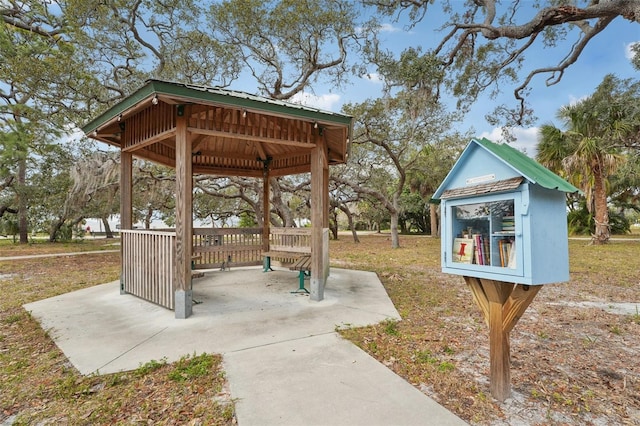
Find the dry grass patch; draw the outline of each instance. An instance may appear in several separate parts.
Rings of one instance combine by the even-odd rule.
[[[60,243],[50,243],[46,240],[42,239],[34,239],[30,240],[29,244],[14,244],[11,238],[0,238],[0,257],[7,257],[32,255],[58,253],[79,252],[109,250],[119,249],[119,239],[94,238],[87,238],[80,241]]]
[[[119,252],[0,262],[0,286],[3,296],[0,300],[0,416],[0,423],[8,421],[14,424],[89,424],[93,425],[130,424],[199,424],[228,425],[233,423],[234,414],[221,365],[221,358],[216,355],[203,354],[186,357],[176,363],[168,364],[162,360],[151,362],[132,372],[95,376],[80,375],[35,320],[22,308],[23,304],[118,279],[120,269]],[[0,257],[16,255],[1,246]],[[79,246],[67,245],[66,250],[70,252],[81,251]],[[36,251],[45,252],[44,246],[38,245]],[[52,245],[52,251],[59,251],[61,246]]]
[[[500,404],[489,395],[488,372],[489,368],[488,329],[462,278],[440,273],[439,240],[428,237],[401,236],[402,249],[391,250],[387,235],[364,235],[361,244],[355,244],[346,236],[330,243],[333,266],[376,271],[403,319],[341,333],[421,390],[470,423],[498,425],[568,424],[573,425],[640,424],[640,312],[611,313],[609,308],[624,302],[640,303],[640,240],[629,238],[603,247],[589,246],[585,240],[570,240],[571,283],[545,286],[511,334],[512,376],[513,397]],[[78,374],[39,325],[23,310],[22,304],[116,279],[120,270],[118,252],[6,262],[0,262],[0,386],[0,423],[10,417],[17,424],[156,424],[233,424],[233,406],[229,401],[219,357],[211,355],[193,355],[171,365],[159,360],[148,363],[133,372],[87,377]],[[0,257],[12,255],[4,245],[0,244]],[[80,251],[77,246],[67,246],[67,251]]]
[[[607,246],[591,246],[584,240],[570,240],[570,257],[571,283],[545,286],[511,334],[512,376],[513,397],[503,403],[496,402],[489,394],[489,354],[488,329],[462,278],[440,273],[439,240],[426,237],[401,236],[402,249],[391,250],[387,235],[362,236],[359,246],[345,236],[331,243],[332,264],[377,272],[401,316],[403,321],[343,331],[344,335],[428,395],[471,424],[573,424],[640,424],[640,314],[614,314],[602,309],[619,302],[636,302],[640,307],[640,264],[637,259],[640,242],[632,239],[614,242]],[[584,301],[601,302],[602,306],[570,305]]]

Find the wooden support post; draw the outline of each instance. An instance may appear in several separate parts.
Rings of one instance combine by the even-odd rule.
[[[133,158],[131,153],[127,152],[121,151],[120,166],[120,229],[128,230],[132,228],[132,171]],[[121,268],[120,291],[121,294],[126,294],[125,283],[123,280],[123,269],[126,261],[130,263],[131,259],[123,259],[123,244],[120,245],[121,257]]]
[[[269,169],[265,167],[263,175],[263,236],[262,234],[263,242],[262,247],[263,251],[268,252],[270,248],[269,240],[270,236],[270,182]]]
[[[323,258],[323,280],[325,284],[330,273],[329,252],[329,211],[330,207],[329,190],[329,178],[328,155],[327,151],[327,160],[323,166],[323,196],[324,200],[323,217],[323,231],[322,235],[323,241],[323,250],[322,254]]]
[[[490,392],[498,401],[505,401],[511,394],[510,377],[510,353],[509,334],[527,308],[540,290],[541,286],[529,286],[465,276],[464,278],[472,293],[475,302],[480,308],[489,327],[490,349]]]
[[[182,106],[182,114],[177,113],[176,122],[176,252],[175,301],[175,318],[183,319],[189,317],[192,313],[191,265],[192,247],[193,243],[192,230],[193,225],[192,218],[192,192],[193,188],[192,165],[192,141],[187,129],[188,106]],[[180,111],[180,105],[176,111]]]
[[[312,228],[311,239],[311,262],[310,295],[311,300],[320,301],[324,299],[324,289],[327,276],[327,272],[325,262],[325,250],[328,250],[328,244],[325,243],[323,233],[325,222],[325,218],[329,216],[327,211],[328,207],[325,203],[327,196],[328,184],[325,180],[325,169],[328,169],[327,150],[325,141],[323,135],[316,135],[316,145],[311,151],[311,224]]]

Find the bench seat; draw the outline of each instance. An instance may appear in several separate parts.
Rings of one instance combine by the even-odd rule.
[[[311,267],[311,255],[305,255],[301,257],[292,265],[288,268],[291,270],[299,271],[299,287],[294,293],[304,292],[305,294],[310,292],[305,288],[304,283],[305,277],[310,277]]]

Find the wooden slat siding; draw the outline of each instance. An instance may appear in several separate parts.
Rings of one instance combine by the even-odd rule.
[[[175,240],[175,232],[152,231],[146,230],[121,230],[121,241],[123,253],[123,272],[124,288],[126,292],[169,309],[174,310]]]
[[[161,102],[157,105],[151,105],[133,116],[125,119],[125,132],[127,137],[123,141],[122,149],[126,149],[145,142],[145,141],[165,132],[171,131],[175,126],[175,122],[173,110],[174,106]]]
[[[271,238],[269,246],[269,251],[279,251],[306,254],[311,254],[311,228],[297,228],[275,227],[271,229]]]
[[[261,265],[263,261],[262,255],[263,245],[262,228],[193,228],[193,254],[201,257],[195,260],[195,269],[208,269],[219,268],[225,263],[231,255],[231,267]]]

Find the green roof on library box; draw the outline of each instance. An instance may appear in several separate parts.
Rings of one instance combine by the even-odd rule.
[[[443,272],[465,276],[526,285],[536,285],[569,281],[568,257],[568,243],[565,193],[578,193],[578,189],[519,151],[505,144],[496,144],[486,139],[472,139],[433,196],[441,201],[441,263]],[[464,242],[474,251],[472,257],[463,257],[463,249],[456,249],[456,244]]]
[[[476,150],[482,150],[504,165],[505,169],[491,180],[499,181],[515,177],[514,173],[525,178],[530,182],[538,185],[544,188],[569,193],[579,192],[579,189],[572,185],[525,154],[506,144],[496,144],[485,138],[481,139],[472,139],[459,158],[454,166],[433,195],[433,199],[441,199],[446,189],[467,186],[468,182],[456,182],[460,175],[458,168],[463,167],[473,156],[477,155]]]

